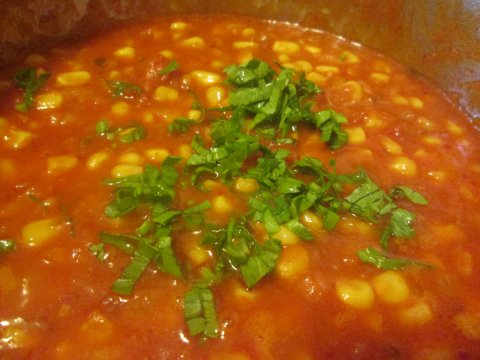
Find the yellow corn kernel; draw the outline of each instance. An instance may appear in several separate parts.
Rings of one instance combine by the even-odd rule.
[[[4,130],[8,124],[7,118],[6,120],[5,118],[0,116],[0,130]]]
[[[421,148],[417,150],[414,154],[415,157],[424,158],[428,156],[428,155],[425,149]]]
[[[246,28],[242,30],[242,35],[245,36],[251,36],[255,34],[255,30],[252,28]]]
[[[135,165],[142,165],[144,162],[144,158],[139,154],[135,152],[130,152],[122,154],[117,161],[120,163]]]
[[[381,143],[387,152],[394,155],[400,155],[403,151],[400,145],[392,139],[386,136],[382,136],[380,139]]]
[[[476,313],[466,311],[460,313],[455,316],[453,320],[455,325],[467,339],[476,340],[480,340],[480,315]]]
[[[442,139],[438,138],[439,137],[432,136],[426,135],[428,136],[424,136],[423,139],[422,139],[425,144],[437,146],[442,144]]]
[[[110,110],[112,114],[113,115],[121,117],[124,116],[128,115],[130,111],[130,105],[127,103],[123,101],[119,101],[117,102],[116,102],[112,105]]]
[[[145,151],[145,156],[151,161],[155,162],[159,162],[159,163],[163,162],[165,158],[169,155],[169,151],[165,149],[149,149]]]
[[[212,86],[207,89],[206,96],[207,104],[211,107],[217,107],[221,106],[221,102],[224,100],[225,96],[225,89],[219,86]]]
[[[218,69],[221,70],[225,67],[225,65],[222,61],[218,60],[212,60],[210,64],[210,67],[214,69]]]
[[[10,159],[0,159],[0,174],[1,174],[3,178],[12,177],[16,174],[16,166],[14,161]]]
[[[455,263],[458,273],[464,276],[469,276],[472,274],[473,266],[473,261],[472,256],[469,252],[463,251],[460,252],[455,255]]]
[[[40,246],[53,239],[59,232],[61,228],[57,218],[48,218],[31,222],[24,226],[22,230],[22,242],[26,245],[34,247]]]
[[[87,71],[75,71],[71,72],[61,73],[57,75],[56,80],[57,83],[62,86],[74,86],[83,85],[89,83],[91,80],[91,74]]]
[[[338,74],[340,70],[339,69],[337,66],[324,65],[320,65],[315,67],[315,70],[320,73],[330,76],[334,74]]]
[[[375,116],[368,116],[365,121],[365,125],[366,127],[374,129],[383,127],[385,124],[385,122],[379,118]]]
[[[409,103],[407,99],[403,96],[397,94],[392,96],[392,102],[397,105],[409,105]]]
[[[183,30],[187,28],[187,23],[183,22],[174,22],[170,24],[170,29],[173,30]]]
[[[294,69],[300,72],[308,73],[308,72],[312,71],[313,67],[312,67],[311,63],[305,60],[299,60],[293,63],[293,65]]]
[[[17,319],[20,320],[20,317],[11,322],[6,321],[7,325],[1,330],[0,335],[0,342],[2,350],[11,349],[17,349],[26,347],[30,341],[27,333],[25,329],[25,324],[23,320],[17,321]]]
[[[241,301],[250,300],[254,300],[257,296],[255,292],[250,290],[246,289],[243,284],[239,283],[234,284],[233,295]]]
[[[4,265],[0,265],[0,296],[4,294],[8,293],[15,289],[18,285],[19,282],[12,272],[10,266]]]
[[[148,111],[144,113],[143,113],[142,117],[142,121],[146,123],[153,123],[154,121],[154,114],[152,112]]]
[[[120,78],[121,74],[120,72],[116,70],[113,70],[109,72],[108,76],[109,80],[116,80]]]
[[[323,226],[323,221],[318,215],[308,210],[301,214],[300,219],[301,223],[309,230],[314,233],[318,233],[319,232],[324,231]]]
[[[305,45],[305,47],[304,47],[306,51],[312,54],[319,54],[321,53],[321,49],[318,47],[311,45]]]
[[[375,277],[372,282],[373,287],[378,297],[383,301],[390,304],[396,304],[401,303],[407,300],[409,296],[409,288],[405,280],[402,275],[397,272],[391,271],[386,271],[381,274]]]
[[[256,179],[237,177],[235,180],[234,186],[234,190],[237,192],[244,194],[248,194],[253,193],[258,190],[259,186],[259,185]]]
[[[87,160],[86,165],[89,170],[94,170],[100,167],[101,164],[109,158],[110,154],[106,151],[99,151],[90,156]]]
[[[375,298],[374,292],[372,288],[369,283],[363,280],[349,279],[342,279],[335,282],[335,287],[336,293],[340,300],[347,305],[356,309],[366,309],[372,306],[374,302]]]
[[[362,127],[355,127],[353,128],[349,128],[345,129],[346,134],[347,132],[348,138],[348,143],[351,144],[360,144],[366,141],[366,136],[365,132]]]
[[[382,83],[387,83],[390,79],[390,75],[382,73],[376,72],[374,72],[369,75],[370,79],[377,83],[384,84]]]
[[[437,127],[435,122],[428,118],[421,116],[417,118],[417,123],[418,121],[419,126],[426,130],[435,130],[436,128]]]
[[[341,233],[350,234],[356,234],[366,236],[370,236],[372,232],[372,224],[358,220],[359,219],[352,217],[348,216],[340,220],[337,225],[338,229]]]
[[[43,56],[39,54],[31,54],[24,60],[25,64],[32,66],[36,66],[44,64],[46,62],[46,58]]]
[[[174,89],[170,87],[164,86],[160,86],[155,89],[153,96],[154,99],[159,102],[176,101],[179,97],[179,93]]]
[[[178,155],[183,158],[185,159],[191,156],[192,152],[191,146],[187,144],[182,144],[178,149]]]
[[[62,155],[58,156],[51,157],[47,159],[47,170],[49,174],[55,175],[60,174],[72,169],[77,166],[78,162],[78,157],[71,155]]]
[[[222,195],[219,195],[214,198],[212,202],[212,209],[217,213],[221,214],[225,214],[230,213],[232,209],[232,205],[228,198]]]
[[[408,100],[409,103],[413,108],[418,109],[422,109],[424,106],[424,104],[422,100],[416,97],[409,97]]]
[[[402,175],[407,176],[412,176],[416,175],[417,171],[417,167],[415,162],[409,158],[405,157],[398,157],[394,159],[394,161],[390,164],[390,168],[395,171]]]
[[[306,77],[307,80],[311,81],[317,85],[319,86],[323,86],[327,80],[327,78],[325,75],[317,73],[318,72],[309,72]]]
[[[205,45],[205,41],[200,37],[196,36],[194,37],[188,38],[182,41],[181,44],[182,46],[194,48],[203,48]]]
[[[441,181],[445,180],[446,176],[445,172],[441,171],[430,171],[426,173],[428,174],[427,175],[439,181]]]
[[[450,133],[454,135],[461,135],[464,133],[464,129],[452,121],[448,120],[450,121],[447,121],[447,128]]]
[[[300,238],[294,233],[289,229],[283,225],[281,225],[279,231],[273,235],[273,239],[274,238],[278,240],[283,244],[281,245],[292,245],[297,244],[300,240]]]
[[[303,245],[299,244],[295,244],[297,245],[288,246],[284,248],[279,259],[275,268],[275,272],[281,277],[291,279],[303,274],[308,270],[310,262],[309,259],[309,254]]]
[[[380,72],[390,74],[391,72],[391,67],[388,63],[383,60],[376,60],[373,65],[373,69],[377,72]]]
[[[114,53],[114,56],[120,59],[124,59],[126,60],[133,59],[135,56],[135,50],[133,47],[127,46],[122,48],[117,49]]]
[[[199,265],[204,263],[209,259],[209,255],[208,251],[197,245],[194,246],[194,247],[187,252],[187,254],[190,259],[193,263],[193,265]]]
[[[94,310],[82,324],[80,327],[80,329],[83,334],[83,338],[96,343],[106,341],[110,339],[113,335],[114,330],[114,326],[110,320],[104,315],[100,311]]]
[[[404,323],[410,325],[423,325],[429,322],[433,319],[433,314],[431,309],[429,305],[423,302],[421,302],[401,311],[400,314],[400,320]]]
[[[290,59],[290,57],[288,55],[284,54],[280,54],[278,57],[278,61],[281,63],[285,63],[289,61]]]
[[[356,64],[360,62],[360,60],[358,56],[351,52],[347,50],[347,51],[342,52],[341,57],[342,61],[348,64]]]
[[[169,50],[163,50],[159,52],[159,54],[169,59],[171,59],[175,56],[174,55],[173,51]]]
[[[347,88],[350,92],[351,98],[354,101],[360,101],[363,95],[363,89],[361,85],[356,81],[348,81],[343,84],[343,88]]]
[[[111,171],[111,175],[114,177],[123,177],[142,173],[143,171],[143,167],[138,165],[126,164],[117,164]]]
[[[253,41],[237,41],[233,43],[233,48],[236,49],[243,49],[252,48],[257,46],[257,43]]]
[[[49,92],[51,93],[40,94],[36,96],[36,108],[40,110],[49,109],[55,109],[60,107],[63,102],[63,96],[61,93],[57,92]]]
[[[192,120],[199,121],[201,119],[202,115],[202,111],[193,109],[191,110],[189,110],[187,114],[187,118],[191,119]]]
[[[210,179],[207,179],[202,182],[202,189],[207,191],[211,191],[220,185],[219,183],[214,181]]]
[[[30,144],[30,143],[33,139],[33,134],[29,132],[21,130],[10,130],[4,138],[4,140],[6,143],[8,147],[15,149],[20,149],[25,147]]]
[[[288,54],[294,54],[300,51],[300,46],[298,43],[289,41],[275,41],[273,47],[273,51],[277,53]]]
[[[221,78],[219,74],[206,71],[198,70],[196,70],[191,72],[191,76],[200,84],[206,86],[216,84],[220,82]]]

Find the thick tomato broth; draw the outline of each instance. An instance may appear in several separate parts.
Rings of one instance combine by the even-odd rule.
[[[478,134],[460,112],[433,87],[386,57],[331,35],[284,24],[242,18],[185,16],[177,18],[162,18],[127,26],[78,43],[27,57],[24,63],[2,72],[1,88],[0,221],[0,237],[14,240],[17,249],[0,253],[0,353],[2,358],[189,359],[438,359],[480,359],[479,244],[477,240],[480,162]],[[314,96],[314,110],[333,109],[349,119],[342,127],[349,136],[348,143],[334,151],[321,141],[318,130],[299,126],[295,144],[271,146],[290,150],[289,162],[306,155],[320,159],[325,166],[335,158],[337,173],[352,173],[362,167],[383,190],[401,184],[416,190],[429,201],[424,207],[402,199],[396,204],[416,214],[414,237],[391,239],[390,250],[395,256],[426,262],[433,267],[409,266],[397,271],[405,296],[396,302],[383,294],[378,276],[393,273],[362,262],[356,252],[370,246],[377,247],[386,221],[368,222],[346,212],[332,231],[313,226],[314,240],[284,245],[276,269],[248,291],[239,276],[230,275],[211,287],[219,326],[217,338],[204,339],[190,335],[184,318],[183,303],[190,282],[167,275],[151,264],[138,280],[131,295],[119,295],[112,291],[112,285],[132,259],[130,255],[106,244],[107,259],[101,263],[88,248],[99,241],[99,232],[130,233],[146,218],[142,208],[117,220],[104,215],[114,189],[102,180],[138,172],[148,164],[159,165],[167,153],[187,159],[192,153],[191,143],[195,132],[207,139],[211,120],[220,114],[207,111],[204,121],[182,133],[169,134],[168,127],[176,117],[197,117],[191,106],[195,99],[208,108],[228,105],[228,88],[223,70],[227,65],[244,63],[254,57],[265,61],[279,72],[278,64],[302,72],[323,91]],[[220,225],[248,211],[248,195],[232,191],[232,185],[210,175],[208,190],[177,183],[173,206],[179,210],[206,200],[225,202],[204,212],[208,223]],[[193,273],[211,260],[212,252],[195,257],[202,230],[172,229],[173,247],[183,271]],[[11,78],[25,66],[52,74],[36,93],[34,104],[25,112],[15,110],[24,93]],[[145,128],[145,138],[126,144],[97,135],[96,126],[104,118],[113,127],[140,125]],[[113,80],[136,84],[142,91],[114,98],[107,84]],[[359,295],[339,285],[345,283],[367,289],[372,296],[359,306],[348,299]],[[179,64],[177,70],[158,76],[173,59]],[[262,225],[252,224],[257,239],[266,236]],[[62,80],[62,74],[83,71],[78,79]]]

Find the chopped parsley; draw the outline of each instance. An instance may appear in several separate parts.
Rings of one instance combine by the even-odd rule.
[[[37,70],[34,68],[24,68],[15,74],[14,80],[17,85],[24,90],[24,94],[22,102],[16,104],[15,107],[18,111],[25,112],[33,105],[36,92],[42,87],[43,87],[47,80],[50,78],[51,74],[47,72],[37,74]]]
[[[179,67],[178,62],[177,64],[176,60],[171,60],[165,67],[158,71],[157,75],[162,76],[168,74],[178,69]]]
[[[213,295],[209,288],[195,287],[184,296],[184,311],[185,317],[189,331],[192,336],[203,334],[203,336],[212,338],[218,336],[218,323],[217,321]]]
[[[123,127],[111,128],[109,123],[107,119],[103,119],[98,121],[96,125],[96,134],[103,137],[112,142],[112,146],[116,146],[117,143],[124,144],[129,144],[138,141],[142,140],[145,136],[145,129],[143,125],[137,124],[133,124],[127,127]]]
[[[168,132],[171,134],[181,133],[185,133],[189,128],[198,123],[195,120],[183,117],[178,117],[180,118],[175,118],[173,122],[168,126]]]
[[[396,258],[388,256],[382,253],[378,250],[372,247],[370,247],[363,250],[358,251],[357,254],[361,261],[371,264],[376,267],[380,269],[387,270],[400,270],[408,266],[413,266],[432,267],[431,265],[423,262],[408,259],[400,258]]]
[[[132,83],[121,81],[112,81],[108,83],[112,93],[112,96],[116,98],[120,97],[127,98],[132,98],[142,93],[142,89],[139,86]]]
[[[11,251],[15,250],[16,246],[15,241],[11,239],[0,239],[0,252],[4,252]]]

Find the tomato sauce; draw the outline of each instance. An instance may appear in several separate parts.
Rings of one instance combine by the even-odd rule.
[[[372,51],[330,34],[287,24],[224,16],[159,18],[125,26],[81,42],[27,57],[22,64],[2,71],[0,78],[0,204],[0,238],[14,240],[16,250],[0,252],[0,357],[6,359],[422,359],[480,359],[479,243],[477,239],[479,218],[480,157],[478,133],[462,113],[445,98],[441,92],[400,65]],[[430,267],[407,266],[402,270],[382,270],[360,261],[356,252],[370,246],[377,247],[386,222],[372,223],[344,213],[334,230],[324,231],[316,214],[302,214],[304,223],[312,231],[314,240],[284,244],[276,269],[249,291],[238,276],[228,276],[212,287],[219,329],[217,338],[203,339],[189,334],[183,311],[184,297],[190,286],[188,280],[175,278],[151,264],[137,281],[131,296],[114,293],[111,286],[131,260],[131,256],[111,246],[104,246],[108,255],[102,263],[88,248],[99,241],[99,232],[131,233],[146,219],[141,209],[117,220],[104,215],[114,189],[103,180],[142,172],[147,164],[160,165],[167,155],[183,157],[179,170],[194,151],[191,144],[196,133],[207,140],[216,112],[197,110],[196,102],[208,109],[228,106],[228,89],[224,67],[245,62],[253,58],[262,59],[279,71],[278,65],[301,72],[323,91],[314,97],[313,110],[332,109],[346,116],[347,145],[333,151],[321,141],[317,130],[299,126],[296,143],[277,146],[289,150],[291,160],[310,155],[326,165],[334,158],[339,175],[363,169],[383,190],[402,184],[422,194],[429,202],[423,207],[402,199],[397,203],[416,214],[415,237],[391,239],[392,254],[434,265]],[[214,205],[204,213],[208,224],[223,225],[248,211],[248,196],[214,177],[205,180],[201,189],[191,185],[186,177],[176,187],[175,208],[183,209],[208,199]],[[172,229],[173,247],[183,271],[194,273],[212,261],[212,252],[201,248],[202,230]],[[11,79],[19,70],[29,67],[52,74],[36,92],[33,104],[25,113],[14,107],[23,100],[24,91]],[[178,116],[200,121],[182,133],[169,133],[168,128]],[[139,126],[145,129],[145,136],[137,141],[122,142],[121,137]],[[136,85],[141,91],[131,87],[116,97],[111,85],[114,80]],[[112,139],[99,135],[97,125],[105,119],[113,131]],[[266,235],[262,225],[251,223],[256,238]],[[175,70],[161,73],[174,60],[179,65]]]

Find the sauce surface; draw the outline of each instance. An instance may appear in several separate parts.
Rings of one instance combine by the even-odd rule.
[[[244,18],[185,16],[132,24],[79,44],[29,56],[22,65],[3,71],[0,80],[0,239],[12,239],[17,249],[0,252],[0,357],[7,359],[347,359],[480,359],[480,284],[478,228],[480,221],[480,171],[479,136],[470,123],[433,87],[415,77],[400,65],[374,52],[331,35],[289,25]],[[416,214],[413,238],[391,238],[389,254],[432,265],[428,267],[411,265],[401,270],[382,270],[361,261],[356,252],[371,246],[377,248],[387,221],[370,222],[345,212],[333,230],[325,231],[318,213],[302,213],[299,220],[313,233],[313,241],[302,241],[289,230],[275,236],[282,241],[282,251],[275,269],[249,290],[238,275],[229,275],[211,287],[219,326],[217,337],[205,339],[190,335],[184,316],[184,297],[192,283],[165,273],[151,263],[141,276],[129,296],[112,292],[112,285],[131,261],[131,256],[107,244],[103,263],[92,253],[91,246],[99,243],[100,232],[132,234],[148,216],[143,208],[118,219],[106,216],[105,207],[112,201],[114,188],[105,184],[104,179],[141,173],[147,164],[160,165],[168,155],[181,157],[173,207],[181,210],[208,200],[212,206],[203,215],[209,225],[222,226],[248,212],[249,189],[239,189],[237,176],[228,183],[213,175],[202,177],[202,187],[194,187],[182,170],[194,151],[191,144],[196,133],[208,142],[211,124],[222,112],[207,109],[228,106],[229,89],[223,69],[232,64],[243,64],[254,58],[268,62],[278,74],[280,65],[302,73],[323,91],[313,97],[313,110],[332,109],[349,119],[343,126],[349,142],[335,151],[320,140],[320,131],[301,125],[293,135],[294,144],[266,144],[272,149],[288,149],[290,162],[308,156],[320,160],[326,168],[332,158],[338,174],[354,173],[361,168],[384,191],[399,185],[408,186],[429,201],[424,207],[399,198],[396,204]],[[213,264],[212,249],[200,245],[205,228],[173,228],[173,248],[183,272],[197,275],[203,265]],[[15,108],[24,98],[24,92],[11,78],[26,67],[36,68],[37,77],[46,72],[52,74],[35,93],[33,104],[24,112]],[[169,133],[169,127],[178,117],[194,120],[184,132]],[[248,220],[258,242],[265,238],[265,226]],[[123,82],[123,91],[111,87],[114,82]],[[145,135],[127,137],[141,128]],[[179,68],[167,72],[174,59]],[[108,130],[98,130],[101,120]]]

